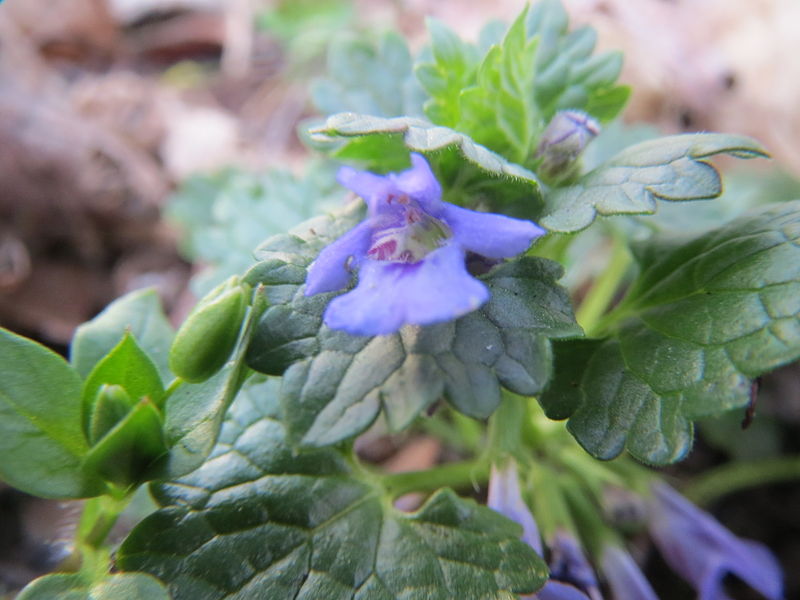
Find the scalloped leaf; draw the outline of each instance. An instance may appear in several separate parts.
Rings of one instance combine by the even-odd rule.
[[[526,19],[528,36],[540,40],[536,58],[536,76],[533,87],[536,102],[545,120],[549,120],[559,109],[582,109],[603,123],[609,121],[617,116],[625,105],[630,94],[630,87],[615,84],[621,71],[623,59],[620,52],[594,54],[597,38],[595,30],[590,27],[583,27],[570,32],[567,14],[560,0],[540,0],[531,7]]]
[[[575,185],[551,190],[545,197],[546,207],[539,221],[542,226],[552,231],[566,233],[579,231],[589,226],[599,215],[634,214],[654,214],[657,210],[657,199],[673,201],[698,200],[716,198],[723,192],[719,172],[705,160],[720,153],[742,158],[767,157],[766,153],[757,141],[744,136],[709,133],[670,136],[647,141],[629,147],[604,164],[581,177]]]
[[[311,91],[314,104],[325,116],[346,111],[389,117],[404,115],[421,116],[423,95],[414,77],[411,57],[405,38],[394,32],[387,32],[374,41],[352,38],[341,38],[334,40],[328,51],[327,62],[328,77],[314,80]]]
[[[167,207],[168,218],[179,227],[182,233],[182,252],[188,260],[204,266],[192,279],[191,287],[197,298],[202,297],[231,276],[239,275],[253,265],[253,251],[266,236],[285,232],[329,207],[340,205],[345,191],[335,183],[333,164],[328,163],[311,163],[301,178],[286,171],[274,170],[259,174],[230,170],[210,175],[194,175],[182,183],[180,188],[169,200]]]
[[[461,117],[455,128],[469,133],[478,142],[519,164],[523,164],[530,160],[535,149],[534,145],[543,126],[543,117],[532,95],[536,73],[535,67],[538,38],[529,38],[526,34],[525,20],[527,15],[527,7],[514,22],[500,43],[490,48],[477,70],[476,84],[461,91],[459,99]]]
[[[262,394],[239,398],[230,411],[219,443],[210,460],[193,473],[176,482],[154,487],[156,499],[163,508],[140,523],[122,544],[116,559],[122,569],[149,572],[166,582],[174,600],[254,598],[309,598],[375,600],[395,599],[422,600],[457,598],[464,600],[509,599],[512,593],[531,593],[547,578],[544,563],[529,546],[519,540],[520,527],[490,510],[444,489],[436,494],[417,512],[409,514],[395,510],[375,481],[353,467],[345,455],[331,448],[296,454],[285,439],[282,425],[275,418],[275,396]]]
[[[523,258],[500,265],[483,278],[493,294],[486,306],[453,322],[424,327],[405,327],[396,334],[373,337],[355,337],[322,325],[322,313],[335,292],[308,297],[303,294],[306,269],[322,248],[359,222],[363,210],[359,202],[340,214],[312,220],[290,235],[272,237],[257,252],[262,261],[245,277],[251,284],[264,283],[269,306],[260,322],[247,357],[249,366],[264,373],[284,376],[281,392],[284,419],[294,443],[315,446],[334,444],[363,432],[382,411],[391,430],[402,430],[443,394],[459,411],[476,418],[488,417],[499,403],[501,385],[519,394],[534,395],[543,388],[550,374],[550,339],[580,335],[567,293],[554,282],[562,274],[559,265],[539,258]]]
[[[425,120],[409,117],[386,118],[350,113],[341,113],[329,117],[324,124],[310,132],[319,142],[342,137],[354,137],[372,135],[395,136],[402,137],[403,143],[409,150],[424,153],[432,153],[454,147],[470,162],[487,172],[495,176],[520,180],[530,185],[537,192],[540,184],[534,173],[510,161],[475,142],[466,135],[448,128],[435,125]]]
[[[568,427],[577,440],[596,457],[610,460],[625,448],[642,461],[658,464],[676,461],[685,455],[692,443],[692,421],[749,404],[751,397],[751,379],[800,357],[800,200],[743,217],[685,243],[665,239],[638,249],[641,274],[615,313],[617,326],[606,339],[570,341],[555,346],[555,378],[540,400],[550,418],[569,418]]]
[[[464,41],[439,21],[428,20],[431,47],[423,52],[414,68],[417,77],[430,98],[425,105],[425,114],[432,122],[466,133],[478,142],[518,163],[527,165],[534,162],[532,152],[544,127],[557,111],[563,109],[584,110],[603,123],[613,119],[625,105],[630,92],[628,87],[615,84],[622,68],[622,55],[618,52],[594,55],[597,33],[588,26],[569,33],[567,14],[559,0],[544,0],[524,9],[504,34],[498,35],[497,27],[488,31],[479,47]]]

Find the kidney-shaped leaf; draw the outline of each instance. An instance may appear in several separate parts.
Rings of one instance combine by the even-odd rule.
[[[588,227],[598,215],[633,214],[654,214],[657,209],[656,199],[675,201],[707,199],[715,198],[723,192],[719,174],[706,160],[714,155],[728,154],[741,158],[765,157],[765,152],[755,140],[742,136],[709,133],[679,135],[649,140],[627,148],[607,162],[581,177],[575,185],[555,189],[545,196],[546,208],[539,223],[547,229],[560,232],[576,232]]]
[[[751,379],[800,357],[800,200],[739,218],[725,226],[688,242],[666,241],[645,246],[637,253],[642,272],[618,310],[620,324],[607,339],[563,342],[556,346],[555,378],[541,400],[550,418],[570,418],[568,427],[582,445],[599,458],[613,458],[625,447],[642,461],[664,463],[680,459],[691,446],[693,420],[745,405],[751,400]]]
[[[409,514],[396,511],[377,485],[357,473],[341,453],[329,448],[298,454],[285,442],[282,425],[271,418],[275,408],[259,396],[260,407],[247,396],[236,401],[213,456],[198,470],[175,483],[156,487],[156,496],[163,508],[138,525],[119,549],[118,564],[122,569],[147,571],[167,583],[174,600],[202,600],[282,598],[382,600],[386,599],[427,600],[458,598],[462,600],[508,599],[514,593],[530,593],[543,583],[547,569],[531,548],[519,540],[520,527],[490,510],[443,490],[433,496],[419,511]]]

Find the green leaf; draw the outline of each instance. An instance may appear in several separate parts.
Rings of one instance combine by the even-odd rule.
[[[544,124],[533,94],[536,71],[535,67],[538,38],[527,38],[525,21],[527,13],[526,8],[511,26],[501,43],[491,47],[478,68],[476,85],[464,89],[460,96],[460,118],[455,128],[469,133],[474,140],[517,163],[524,164],[531,158],[538,135]]]
[[[555,283],[562,271],[554,262],[526,257],[498,266],[483,278],[493,295],[484,307],[453,322],[426,327],[405,327],[396,334],[374,337],[355,337],[322,325],[322,313],[333,294],[303,295],[306,269],[322,248],[360,221],[361,207],[356,203],[337,216],[320,217],[298,228],[294,234],[271,238],[257,251],[261,261],[245,278],[253,284],[264,283],[269,306],[259,324],[246,360],[251,367],[266,374],[284,375],[281,391],[283,414],[293,442],[315,446],[330,445],[363,432],[382,411],[391,430],[405,429],[420,413],[443,394],[458,410],[472,417],[487,418],[499,404],[501,386],[523,395],[535,395],[542,389],[550,374],[550,339],[580,335],[566,292]]]
[[[119,486],[126,487],[137,485],[152,478],[150,474],[157,460],[165,456],[167,452],[163,429],[163,420],[159,410],[149,398],[145,397],[139,401],[133,409],[94,445],[84,459],[83,466],[85,470]]]
[[[423,52],[415,68],[417,77],[430,98],[425,105],[426,116],[435,124],[456,130],[514,162],[530,168],[535,164],[535,151],[541,132],[557,111],[563,109],[584,110],[601,122],[609,121],[618,115],[631,92],[628,87],[615,85],[622,66],[621,53],[594,55],[597,34],[589,27],[569,33],[567,15],[559,1],[545,1],[524,9],[500,41],[496,25],[484,36],[481,45],[482,55],[476,47],[462,41],[451,31],[435,20],[429,23],[432,44],[430,50]]]
[[[543,0],[533,5],[527,15],[527,35],[539,40],[536,62],[536,75],[534,83],[535,100],[546,122],[560,109],[582,109],[602,122],[609,121],[616,117],[625,105],[630,92],[629,87],[614,85],[622,68],[622,54],[617,52],[594,55],[597,33],[589,26],[568,33],[568,18],[560,0]]]
[[[71,343],[70,358],[75,369],[81,377],[87,377],[97,363],[115,347],[127,332],[133,334],[141,348],[146,352],[158,368],[162,380],[168,381],[172,377],[168,367],[168,354],[174,333],[163,312],[159,297],[153,289],[145,289],[132,292],[114,301],[92,320],[78,327]]]
[[[748,215],[690,241],[662,240],[637,249],[641,272],[625,299],[608,320],[615,324],[606,339],[564,342],[556,345],[555,379],[540,399],[550,418],[569,418],[568,428],[584,447],[598,458],[611,459],[625,448],[642,461],[660,464],[679,460],[689,449],[692,438],[692,421],[749,404],[752,379],[800,357],[800,200]]]
[[[171,600],[165,588],[160,582],[151,576],[139,573],[122,573],[109,575],[100,582],[89,584],[80,575],[74,574],[53,574],[40,577],[32,582],[18,595],[16,600]]]
[[[328,77],[314,81],[311,92],[315,105],[324,116],[342,112],[351,112],[390,117],[405,115],[422,116],[422,110],[420,94],[413,74],[411,57],[405,39],[396,32],[384,33],[375,43],[350,37],[337,39],[331,45],[328,52]]]
[[[196,176],[189,178],[169,201],[166,214],[183,232],[183,253],[190,260],[205,265],[199,274],[192,277],[191,288],[199,298],[231,276],[241,274],[254,264],[253,251],[267,236],[282,233],[329,207],[340,205],[346,191],[336,184],[332,164],[325,163],[311,165],[302,179],[286,171],[273,171],[263,174],[229,171],[213,175]]]
[[[480,59],[477,48],[471,44],[464,42],[450,29],[437,19],[429,18],[426,22],[431,41],[430,51],[415,68],[415,73],[420,83],[431,98],[425,103],[424,109],[426,116],[433,122],[446,127],[455,127],[460,121],[460,97],[462,90],[473,82]]]
[[[509,162],[501,156],[476,143],[466,135],[445,127],[434,125],[426,121],[409,117],[385,118],[347,113],[330,116],[324,125],[312,131],[313,135],[322,140],[340,137],[353,137],[373,135],[402,137],[404,144],[409,150],[424,153],[433,153],[451,147],[458,149],[466,160],[492,175],[521,181],[530,184],[532,196],[538,192],[539,184],[535,175],[523,167]]]
[[[395,510],[375,481],[354,468],[338,450],[326,449],[296,454],[286,442],[281,424],[273,419],[273,407],[268,402],[260,407],[249,400],[235,403],[213,457],[194,473],[172,484],[158,486],[153,490],[163,509],[141,522],[123,543],[116,558],[121,569],[149,571],[167,583],[174,599],[303,598],[378,600],[388,599],[425,600],[456,598],[463,600],[511,599],[513,593],[531,593],[545,581],[547,568],[533,550],[519,539],[521,527],[473,501],[460,499],[448,490],[437,493],[419,511],[409,514]]]
[[[573,186],[551,190],[546,196],[546,208],[539,222],[544,228],[559,232],[575,232],[586,228],[600,215],[629,214],[654,214],[657,209],[656,200],[682,201],[716,198],[722,193],[722,186],[718,172],[705,159],[720,154],[727,154],[741,158],[766,157],[766,153],[757,142],[747,137],[721,134],[686,134],[646,141],[627,148],[609,161],[583,176]]]
[[[43,346],[0,328],[0,457],[0,478],[17,488],[34,495],[51,498],[76,498],[97,495],[103,491],[102,482],[81,472],[81,460],[88,450],[81,422],[81,381],[77,374],[62,358]]]
[[[164,397],[164,388],[157,369],[153,362],[138,344],[133,334],[126,332],[120,342],[103,358],[94,367],[84,383],[82,397],[84,431],[88,438],[95,402],[102,385],[120,385],[135,403],[141,398],[146,397],[160,408]]]
[[[280,40],[282,59],[289,63],[289,69],[283,64],[283,68],[291,73],[293,66],[295,71],[305,72],[310,68],[309,64],[319,59],[331,42],[342,30],[352,26],[354,19],[354,6],[351,0],[291,0],[268,5],[257,5],[256,24]]]

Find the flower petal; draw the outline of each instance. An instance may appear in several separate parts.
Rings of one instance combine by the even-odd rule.
[[[370,172],[358,170],[345,166],[340,168],[337,174],[337,181],[360,197],[366,202],[370,215],[378,214],[380,207],[385,204],[386,197],[398,194],[397,187],[390,177],[378,175]]]
[[[511,459],[503,469],[499,469],[494,465],[492,466],[488,489],[487,506],[523,526],[523,535],[521,539],[529,545],[541,556],[543,555],[543,547],[538,528],[533,516],[524,501],[520,492],[516,462]]]
[[[534,239],[544,234],[544,230],[530,221],[518,219],[496,214],[473,211],[445,203],[442,218],[450,227],[458,243],[468,250],[480,255],[491,258],[505,258],[517,255],[528,249]]]
[[[412,168],[394,175],[394,180],[399,191],[414,199],[431,215],[438,216],[442,208],[441,195],[441,187],[434,175],[427,160],[421,154],[411,153]]]
[[[539,600],[590,600],[590,597],[572,585],[558,581],[550,580],[545,585],[536,595],[528,598],[535,598]]]
[[[354,290],[332,300],[325,313],[324,320],[329,327],[346,331],[354,335],[381,335],[397,331],[403,324],[424,325],[451,320],[476,309],[489,298],[488,289],[480,282],[469,275],[465,268],[463,252],[457,245],[450,244],[431,252],[421,262],[414,264],[392,263],[369,260],[365,261],[360,268],[358,285]]]
[[[599,597],[599,584],[594,570],[586,557],[578,540],[565,529],[559,529],[548,543],[550,550],[550,570],[552,579],[573,584],[581,590],[585,590],[590,597]]]
[[[306,281],[305,296],[342,289],[347,286],[350,280],[351,272],[346,266],[351,256],[357,264],[365,256],[371,241],[372,229],[368,221],[364,221],[322,250],[316,259],[309,267]]]
[[[607,546],[603,553],[602,568],[615,600],[658,600],[657,596],[639,567],[627,551],[617,546]]]
[[[652,486],[654,493],[653,515],[649,523],[651,535],[668,564],[690,582],[699,591],[701,600],[724,599],[722,581],[727,573],[731,573],[743,580],[770,600],[779,600],[783,594],[783,589],[781,568],[772,554],[761,544],[737,537],[709,514],[695,506],[672,488],[664,484],[656,484]]]

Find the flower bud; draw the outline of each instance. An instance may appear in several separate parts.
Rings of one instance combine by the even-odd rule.
[[[578,159],[590,141],[599,134],[600,127],[597,121],[587,114],[576,110],[564,110],[556,113],[542,134],[536,153],[536,157],[542,160],[537,173],[546,180],[558,181],[570,176],[576,170]]]
[[[171,347],[169,359],[170,368],[175,374],[189,382],[202,382],[214,375],[227,361],[234,348],[246,310],[250,294],[250,288],[237,277],[233,276],[213,290],[197,304],[178,331]]]
[[[149,479],[148,474],[168,451],[163,430],[163,419],[158,408],[147,398],[142,398],[135,406],[98,441],[91,448],[83,460],[83,469],[119,486],[126,487],[140,484]]]
[[[89,426],[89,441],[91,445],[95,444],[119,422],[123,420],[134,405],[134,401],[121,385],[103,384],[98,390],[92,409]]]

